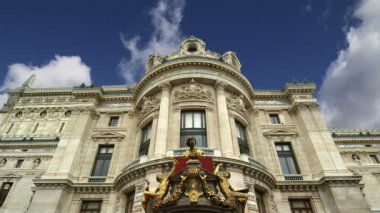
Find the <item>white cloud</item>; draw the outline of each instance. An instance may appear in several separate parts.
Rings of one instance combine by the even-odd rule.
[[[376,0],[362,0],[355,10],[353,16],[362,22],[356,27],[350,27],[346,36],[348,46],[340,51],[337,59],[331,63],[321,87],[319,95],[321,104],[322,112],[327,121],[329,128],[380,128],[380,29],[380,1]]]
[[[8,67],[8,72],[2,85],[0,88],[0,108],[5,102],[7,98],[6,90],[21,87],[24,82],[32,75],[35,74],[36,78],[34,82],[33,87],[54,87],[73,86],[77,86],[83,83],[87,84],[87,85],[91,84],[90,69],[86,64],[84,64],[79,56],[62,56],[56,55],[49,63],[41,66],[34,66],[26,65],[21,63],[17,63],[13,64]]]
[[[177,50],[182,39],[182,33],[180,29],[180,24],[183,17],[183,11],[185,4],[185,0],[160,0],[156,6],[150,11],[151,20],[153,25],[153,31],[148,42],[144,45],[140,44],[141,36],[135,36],[129,39],[125,37],[125,35],[121,34],[121,39],[124,46],[130,53],[130,57],[127,59],[122,59],[118,67],[127,84],[134,83],[141,77],[144,72],[144,66],[150,54],[154,53],[167,54],[176,50]]]

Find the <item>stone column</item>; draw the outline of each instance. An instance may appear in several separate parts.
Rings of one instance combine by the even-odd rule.
[[[231,135],[231,129],[230,125],[228,112],[227,105],[226,101],[225,92],[226,83],[219,81],[215,84],[216,89],[217,101],[218,118],[219,124],[219,131],[221,143],[222,154],[225,156],[233,156],[233,147]]]
[[[156,131],[156,136],[154,154],[157,157],[162,157],[166,155],[167,138],[168,128],[169,112],[170,96],[170,92],[171,86],[169,82],[165,82],[160,86],[162,90],[161,95],[159,114],[158,119],[158,123]]]

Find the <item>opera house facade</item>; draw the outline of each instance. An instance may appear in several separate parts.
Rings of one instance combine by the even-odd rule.
[[[111,86],[85,86],[58,88],[33,88],[33,76],[18,88],[8,91],[9,97],[0,114],[0,212],[18,213],[89,212],[118,213],[157,212],[220,212],[289,213],[308,212],[319,213],[380,212],[380,130],[328,130],[321,115],[317,99],[313,95],[317,85],[304,81],[287,83],[282,90],[259,90],[254,88],[241,71],[241,64],[235,53],[230,51],[221,54],[207,50],[204,41],[195,37],[189,37],[182,42],[178,51],[167,55],[152,54],[146,64],[146,73],[136,84]]]

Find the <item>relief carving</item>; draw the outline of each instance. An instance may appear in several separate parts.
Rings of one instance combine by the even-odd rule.
[[[191,81],[185,85],[182,86],[181,89],[176,91],[174,95],[175,97],[174,103],[176,103],[182,101],[191,101],[195,100],[200,101],[205,101],[212,102],[212,97],[211,92],[205,89],[197,82],[193,79],[191,79]]]
[[[248,112],[245,105],[243,98],[243,95],[232,95],[232,96],[227,98],[227,107],[234,109],[238,111],[242,111],[242,112],[246,113]]]
[[[159,99],[153,96],[148,96],[150,97],[143,97],[143,103],[141,109],[139,113],[140,117],[141,118],[150,113],[154,111],[159,109]]]

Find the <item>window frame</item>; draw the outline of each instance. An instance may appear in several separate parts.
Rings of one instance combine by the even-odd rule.
[[[247,127],[241,124],[241,122],[240,122],[235,119],[235,124],[237,136],[237,140],[239,148],[240,154],[245,154],[250,156],[250,147],[248,142],[247,131]],[[243,135],[243,138],[239,137]]]
[[[266,197],[266,192],[261,190],[256,189],[256,185],[255,187],[255,195],[257,206],[258,213],[266,213],[266,201],[265,203]]]
[[[82,200],[80,209],[80,213],[85,213],[89,212],[94,213],[100,213],[102,208],[103,200]],[[97,209],[90,209],[86,208],[84,209],[85,204],[89,204],[90,203],[97,203],[99,204],[99,208]]]
[[[24,162],[24,159],[18,159],[15,165],[15,168],[21,168]]]
[[[0,207],[3,207],[4,204],[9,195],[9,193],[12,189],[14,183],[12,182],[3,182],[0,189]],[[8,189],[4,189],[4,187],[6,184],[10,184],[10,187]],[[6,195],[3,195],[4,194]]]
[[[372,161],[372,163],[377,164],[379,164],[380,162],[377,156],[378,155],[369,155],[369,156]]]
[[[153,121],[151,121],[142,128],[141,134],[141,138],[139,150],[138,155],[140,157],[144,155],[148,155],[149,151],[150,144],[152,135],[152,131]]]
[[[280,124],[282,123],[280,117],[279,113],[269,113],[269,117],[271,125],[272,124]]]
[[[121,117],[117,115],[113,115],[109,117],[108,127],[114,127],[118,126],[120,118]]]
[[[304,212],[306,211],[306,213],[312,213],[316,212],[314,211],[312,203],[311,198],[289,198],[288,200],[291,212],[293,213]],[[306,207],[302,208],[303,207],[294,207],[294,202],[297,201],[303,201]]]
[[[115,147],[112,143],[111,145],[99,145],[98,148],[91,173],[91,177],[107,177],[111,166],[111,163]],[[108,161],[108,167],[106,170],[105,175],[103,175],[104,171],[104,166],[106,165],[106,161]],[[97,174],[98,163],[100,164],[101,161],[102,163],[99,174]],[[102,148],[106,148],[106,153],[100,153],[102,152]],[[107,149],[112,148],[112,153],[109,153]]]
[[[207,136],[207,128],[206,115],[206,111],[204,110],[198,110],[194,109],[196,110],[181,110],[180,127],[180,146],[181,148],[186,147],[186,139],[192,136],[200,136],[202,139],[202,143],[201,145],[199,140],[197,140],[197,144],[196,147],[204,147],[204,148],[208,147]],[[191,124],[192,128],[190,128],[186,127],[186,114],[191,114]],[[200,127],[195,127],[195,116],[193,115],[197,114],[198,112],[200,115]]]
[[[126,203],[125,212],[128,213],[132,213],[133,211],[134,202],[135,194],[135,190],[133,190],[126,194]]]
[[[275,148],[279,162],[281,169],[283,175],[300,175],[301,173],[297,160],[295,156],[294,150],[292,146],[291,142],[275,142]],[[295,173],[292,173],[288,160],[286,160],[290,158],[291,158],[294,164],[293,166],[295,170]],[[284,171],[284,168],[281,162],[282,162],[281,159],[282,159],[285,158],[285,160],[287,171]],[[288,146],[289,150],[284,150],[283,146]],[[277,147],[280,146],[282,150],[278,150]]]

